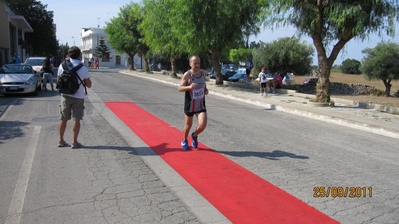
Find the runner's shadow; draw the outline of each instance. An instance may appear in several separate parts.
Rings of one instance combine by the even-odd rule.
[[[256,157],[263,158],[271,160],[278,160],[283,157],[287,157],[295,159],[309,159],[309,157],[307,156],[298,155],[293,153],[277,150],[275,150],[271,152],[265,152],[245,151],[221,151],[218,153],[231,156],[238,157]]]
[[[217,151],[213,149],[199,147],[199,148],[194,149],[190,147],[188,150],[184,150],[181,148],[168,147],[169,143],[163,143],[158,145],[145,147],[116,146],[102,145],[95,146],[91,146],[85,145],[83,149],[110,150],[127,151],[131,154],[143,156],[158,156],[164,155],[168,153],[202,153],[200,152],[209,153],[207,152],[216,153],[237,157],[256,157],[263,158],[271,160],[279,160],[283,157],[287,157],[295,159],[310,159],[306,156],[297,155],[293,153],[277,150],[270,152],[265,152],[243,151]]]
[[[81,148],[83,149],[104,150],[109,150],[126,151],[130,153],[131,154],[143,156],[152,156],[163,155],[167,153],[178,152],[189,152],[193,150],[189,149],[191,150],[183,150],[180,148],[170,148],[168,147],[168,143],[164,143],[155,146],[143,147],[119,146],[101,145],[85,145]]]

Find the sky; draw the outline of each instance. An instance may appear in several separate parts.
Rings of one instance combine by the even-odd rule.
[[[131,2],[141,2],[141,0],[98,0],[94,1],[70,0],[68,2],[55,0],[39,0],[43,5],[47,5],[47,11],[54,11],[54,22],[57,27],[57,38],[62,45],[68,43],[69,46],[76,45],[80,46],[80,41],[81,29],[89,27],[105,26],[105,22],[118,15],[121,7],[130,3]],[[399,42],[399,25],[396,23],[396,35],[392,38],[388,36],[384,36],[380,37],[376,34],[371,34],[368,39],[363,41],[352,39],[339,54],[334,64],[339,65],[346,59],[355,59],[361,61],[363,58],[362,50],[366,48],[374,48],[381,40]],[[296,30],[293,28],[281,28],[273,31],[269,29],[262,29],[260,33],[256,36],[251,36],[249,41],[257,41],[269,42],[284,37],[290,37],[296,34]],[[313,46],[311,38],[305,36],[300,39]],[[317,64],[316,51],[313,57],[313,65]]]

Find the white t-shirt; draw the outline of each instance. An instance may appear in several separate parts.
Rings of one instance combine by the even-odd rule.
[[[260,72],[258,76],[259,79],[261,83],[265,83],[267,81],[266,76],[267,75],[263,72]]]
[[[81,84],[79,87],[78,91],[74,94],[63,94],[62,92],[62,95],[68,96],[80,99],[84,99],[85,95],[84,86]],[[84,79],[90,78],[90,75],[88,71],[87,67],[83,66],[77,71],[77,73],[83,82]],[[74,67],[81,63],[81,61],[77,59],[70,59],[71,62],[73,66]],[[63,73],[63,69],[61,64],[58,69],[58,71],[57,75],[59,76]],[[79,82],[81,81],[79,80],[78,80]]]

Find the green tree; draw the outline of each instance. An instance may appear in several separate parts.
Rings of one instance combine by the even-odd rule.
[[[243,62],[245,62],[247,58],[248,55],[252,55],[252,49],[249,49],[242,48],[238,49],[231,49],[229,55],[229,60],[234,63]]]
[[[390,96],[391,86],[391,80],[399,80],[399,44],[391,42],[381,42],[374,48],[365,48],[362,52],[365,56],[362,61],[363,64],[361,68],[363,72],[365,77],[369,80],[380,80],[384,83],[385,89],[385,96]]]
[[[346,59],[346,60],[342,62],[342,64],[340,68],[342,72],[342,73],[347,74],[361,74],[360,68],[361,64],[361,62],[355,59]]]
[[[314,49],[312,45],[309,45],[304,42],[301,42],[298,38],[292,37],[288,37],[284,38],[281,38],[270,43],[261,43],[260,47],[254,50],[253,55],[254,71],[260,71],[260,68],[264,66],[269,70],[273,72],[294,72],[295,74],[304,75],[310,72],[311,68],[311,64],[313,60],[312,57],[314,53]]]
[[[180,44],[180,40],[179,35],[175,33],[171,26],[172,22],[171,10],[173,7],[173,1],[151,0],[144,0],[144,6],[146,14],[139,28],[142,33],[144,37],[143,42],[148,45],[153,53],[157,54],[161,54],[169,58],[169,62],[171,63],[171,70],[170,77],[176,77],[177,68],[176,63],[182,53],[186,53],[186,50],[184,46]]]
[[[139,29],[139,27],[143,20],[145,15],[144,7],[137,3],[131,3],[126,5],[121,8],[117,18],[112,18],[109,24],[108,22],[105,30],[109,36],[109,43],[118,51],[123,51],[130,56],[129,69],[133,69],[133,56],[137,53],[141,56],[144,62],[145,67],[145,71],[149,72],[149,67],[148,62],[147,55],[149,51],[149,47],[144,43],[144,37]]]
[[[105,45],[105,41],[103,37],[101,37],[99,43],[99,44],[94,50],[98,57],[102,58],[103,63],[104,62],[108,62],[109,60],[109,56],[110,50],[106,44]]]
[[[250,47],[251,49],[255,48],[259,48],[260,46],[260,42],[256,43],[258,42],[253,41],[250,43]]]
[[[47,5],[43,5],[40,1],[32,0],[0,0],[1,1],[6,3],[10,7],[12,11],[18,15],[22,15],[30,25],[34,32],[25,34],[26,39],[25,39],[27,43],[24,46],[30,55],[44,56],[49,55],[57,55],[57,42],[53,25],[53,11],[46,11]]]
[[[315,0],[311,1],[307,0],[269,0],[270,8],[264,11],[265,20],[264,21],[266,26],[292,25],[297,28],[299,33],[307,35],[311,37],[317,53],[319,78],[316,88],[316,102],[330,102],[330,74],[331,68],[338,55],[341,50],[351,39],[356,38],[363,40],[367,38],[369,34],[377,32],[379,35],[383,31],[393,36],[394,24],[394,19],[398,20],[398,1],[384,0]],[[327,49],[331,49],[328,54]]]
[[[57,54],[54,56],[57,60],[58,65],[59,64],[64,60],[68,53],[68,50],[70,47],[67,42],[64,46],[64,44],[59,45],[57,50]]]
[[[148,61],[148,57],[147,57],[150,50],[149,46],[145,43],[143,34],[139,28],[144,19],[147,14],[146,10],[143,5],[135,3],[131,3],[130,14],[129,13],[131,22],[134,26],[132,31],[137,39],[136,40],[139,55],[141,56],[144,62],[144,69],[146,72],[150,72]]]
[[[216,74],[216,84],[219,85],[223,84],[221,73],[221,67],[219,61],[219,57],[225,48],[230,46],[238,40],[244,39],[248,32],[257,31],[258,14],[263,3],[263,0],[226,0],[222,2],[214,0],[189,1],[185,0],[164,0],[174,5],[170,10],[171,29],[174,35],[180,39],[179,43],[183,45],[188,53],[193,53],[197,54],[201,52],[206,52],[213,65]]]
[[[134,56],[138,51],[137,39],[137,35],[133,31],[136,24],[132,24],[129,19],[130,15],[129,11],[129,5],[121,7],[120,11],[117,17],[112,18],[109,23],[106,24],[105,31],[108,35],[108,43],[119,53],[125,52],[129,57],[129,70],[134,70],[134,62],[133,60]]]

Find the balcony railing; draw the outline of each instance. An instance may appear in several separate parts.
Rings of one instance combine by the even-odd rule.
[[[90,50],[96,48],[92,45],[94,44],[88,44],[86,45],[82,45],[82,49],[80,50],[85,51]]]

